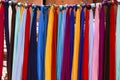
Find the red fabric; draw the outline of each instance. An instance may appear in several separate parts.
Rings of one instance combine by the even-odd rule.
[[[51,74],[51,80],[56,80],[56,56],[57,42],[57,31],[58,21],[58,17],[57,10],[55,10],[54,17],[54,22],[53,31],[54,35],[53,33],[53,37],[52,41],[53,39],[52,44],[52,68],[51,71],[52,69]]]
[[[3,63],[4,51],[3,52],[4,48],[4,7],[3,3],[0,7],[0,79],[2,75],[2,73]]]
[[[112,80],[116,80],[116,67],[115,64],[116,66],[115,61],[115,40],[116,42],[115,38],[115,34],[116,30],[114,29],[116,29],[115,20],[115,12],[114,5],[111,5],[110,14],[110,50],[109,48],[110,52],[110,59],[109,57],[110,61],[110,74],[109,79]]]
[[[90,10],[86,9],[86,15],[85,20],[86,18],[85,22],[85,26],[84,39],[84,47],[83,56],[83,60],[82,73],[82,80],[88,80],[88,60],[89,46],[89,11]]]
[[[26,22],[25,33],[25,38],[24,49],[25,47],[24,52],[23,64],[22,75],[22,80],[26,80],[27,78],[27,71],[28,59],[28,55],[29,43],[30,29],[30,11],[28,7],[27,12]]]

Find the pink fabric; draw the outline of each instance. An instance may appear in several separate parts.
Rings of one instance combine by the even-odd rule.
[[[4,51],[3,53],[4,40],[4,5],[1,5],[0,10],[0,78],[2,75],[2,71],[3,63],[3,59],[4,55],[3,57]]]
[[[94,45],[93,50],[93,57],[92,66],[93,64],[92,69],[92,80],[98,80],[98,74],[99,60],[99,5],[101,4],[97,3],[96,5],[95,18],[95,28],[94,26],[95,30],[94,39],[94,43],[93,47]]]

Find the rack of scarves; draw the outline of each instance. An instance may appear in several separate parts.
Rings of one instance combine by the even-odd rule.
[[[120,5],[116,3],[103,3],[105,4],[99,3],[93,4],[69,5],[61,6],[63,5],[58,6],[52,5],[43,5],[39,6],[33,5],[28,5],[24,7],[19,4],[18,5],[13,3],[8,4],[8,2],[1,2],[0,5],[0,62],[0,78],[2,75],[3,58],[4,50],[3,52],[4,36],[5,32],[5,37],[7,49],[7,64],[8,80],[120,80],[120,41]],[[115,7],[117,7],[117,15],[115,15]],[[37,14],[39,10],[39,16]],[[38,19],[37,21],[37,17],[39,17]]]

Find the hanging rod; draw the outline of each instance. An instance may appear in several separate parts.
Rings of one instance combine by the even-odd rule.
[[[85,2],[87,3],[80,2],[80,4],[69,4],[61,5],[51,4],[45,5],[43,6],[48,6],[48,7],[52,6],[59,7],[59,6],[66,7],[75,7],[73,6],[78,7],[79,7],[83,5],[83,4],[86,5],[87,8],[92,7],[92,8],[96,7],[96,4],[99,3],[106,5],[107,4],[120,4],[120,2],[116,2],[108,1],[107,2],[103,2],[91,3]],[[40,4],[35,4],[26,2],[22,2],[10,1],[0,1],[0,5],[2,3],[8,3],[9,5],[14,4],[19,6],[28,7],[28,6],[33,7],[40,7],[44,5]]]

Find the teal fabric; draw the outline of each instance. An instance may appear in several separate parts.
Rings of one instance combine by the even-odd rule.
[[[60,11],[58,17],[58,30],[57,43],[57,56],[56,54],[57,59],[56,57],[57,61],[55,62],[57,62],[56,66],[58,67],[56,67],[57,71],[57,80],[62,80],[60,79],[61,75],[61,63],[62,65],[61,61],[62,63],[61,59],[62,55],[61,56],[62,52],[61,54],[61,47],[62,49],[61,44],[61,39],[62,41],[61,37],[62,23],[62,13],[63,15],[62,10],[62,6],[60,6]]]
[[[15,32],[14,45],[14,49],[13,53],[14,53],[13,57],[13,61],[12,74],[12,80],[16,80],[14,79],[15,77],[14,76],[16,75],[15,71],[16,73],[15,69],[16,71],[15,66],[16,56],[17,52],[16,54],[18,40],[18,34],[21,20],[20,19],[20,7],[18,7],[16,13],[16,19],[15,28]]]
[[[116,80],[120,80],[120,5],[118,5],[117,16],[117,20],[116,33]]]

